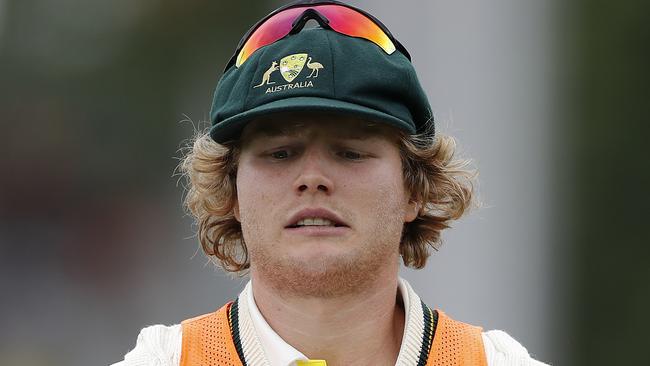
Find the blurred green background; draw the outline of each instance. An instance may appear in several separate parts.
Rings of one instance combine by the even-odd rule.
[[[650,365],[650,355],[646,350],[650,336],[646,333],[650,323],[650,240],[648,220],[650,173],[648,161],[650,146],[647,140],[650,135],[650,71],[650,3],[642,1],[576,1],[565,18],[568,31],[562,46],[567,61],[565,65],[565,123],[570,133],[570,150],[575,169],[570,187],[572,193],[569,208],[575,224],[573,229],[571,273],[574,279],[571,301],[573,305],[571,323],[576,335],[572,350],[575,365]]]
[[[171,323],[209,311],[236,295],[244,280],[229,280],[198,254],[191,221],[181,209],[183,188],[174,172],[181,149],[197,128],[205,127],[212,91],[241,35],[258,19],[279,5],[281,1],[94,1],[0,0],[0,135],[2,139],[0,194],[0,365],[91,365],[117,362],[134,345],[138,330],[148,324]],[[525,339],[535,328],[513,333],[539,359],[554,364],[591,365],[650,365],[650,354],[645,352],[650,324],[650,237],[648,233],[650,173],[648,169],[650,97],[650,4],[642,1],[573,1],[542,2],[553,9],[544,15],[542,29],[550,29],[550,88],[544,92],[553,108],[543,129],[550,135],[547,189],[543,191],[549,203],[545,232],[560,232],[547,247],[548,259],[536,276],[549,276],[541,295],[552,308],[540,316],[540,340]],[[407,1],[387,25],[424,34],[422,41],[431,38],[408,18],[415,12],[443,10],[448,2]],[[502,16],[514,22],[510,37],[521,37],[517,1],[496,1],[494,7],[508,7],[513,11]],[[377,15],[390,12],[378,2],[352,2]],[[427,44],[413,41],[404,42],[416,57]],[[471,14],[479,2],[454,5]],[[427,83],[428,92],[438,93],[447,87]],[[477,13],[474,17],[497,17],[490,13]],[[460,121],[455,128],[471,130]],[[505,133],[494,127],[494,136]]]

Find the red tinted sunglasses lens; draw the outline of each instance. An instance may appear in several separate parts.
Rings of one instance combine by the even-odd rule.
[[[259,26],[251,35],[242,47],[237,57],[236,64],[237,68],[254,52],[258,49],[274,42],[286,36],[291,30],[293,21],[307,9],[303,8],[290,8],[274,15]]]
[[[268,19],[257,28],[245,42],[237,56],[236,67],[241,65],[258,49],[274,42],[284,37],[291,31],[294,20],[306,10],[310,8],[317,10],[329,20],[329,27],[338,32],[350,36],[363,38],[373,42],[382,48],[386,53],[391,54],[396,50],[395,45],[384,31],[373,21],[364,15],[350,8],[338,5],[318,5],[310,7],[304,7],[290,8],[280,12]]]
[[[392,54],[396,49],[395,45],[384,31],[373,21],[361,13],[347,7],[334,5],[322,5],[314,7],[329,20],[329,25],[337,32],[350,36],[363,38],[373,42],[379,46],[388,54]]]

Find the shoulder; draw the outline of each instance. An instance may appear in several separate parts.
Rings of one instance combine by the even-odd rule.
[[[482,337],[488,366],[547,366],[544,363],[534,360],[529,354],[526,348],[505,332],[500,330],[491,330],[482,333]]]
[[[159,325],[153,325],[142,329],[138,335],[135,347],[125,355],[124,360],[112,365],[113,366],[179,366],[182,341],[182,328],[180,324],[176,324],[171,326]]]

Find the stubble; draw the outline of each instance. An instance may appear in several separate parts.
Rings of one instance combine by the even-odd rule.
[[[255,242],[248,245],[252,274],[260,278],[275,291],[286,296],[296,296],[318,298],[332,298],[361,293],[372,287],[372,283],[389,271],[395,271],[398,266],[399,246],[403,225],[403,211],[399,204],[389,199],[374,203],[375,208],[371,214],[373,225],[364,229],[363,240],[351,244],[353,248],[343,251],[344,254],[326,254],[308,259],[290,255],[279,256],[278,243],[267,243]],[[245,235],[264,229],[250,222],[242,222],[245,240],[260,237],[256,235]],[[391,191],[378,197],[390,197]]]

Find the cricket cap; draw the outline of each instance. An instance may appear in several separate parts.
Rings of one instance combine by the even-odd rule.
[[[242,130],[250,120],[273,114],[288,112],[306,112],[339,114],[391,125],[412,134],[422,132],[426,127],[429,132],[433,132],[433,118],[430,105],[410,60],[398,50],[389,55],[374,43],[365,39],[348,36],[325,28],[309,28],[283,38],[256,51],[240,67],[229,67],[218,82],[214,95],[210,115],[212,124],[210,135],[214,141],[221,143],[238,139]]]

